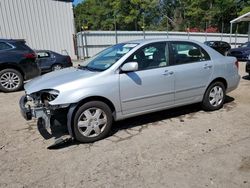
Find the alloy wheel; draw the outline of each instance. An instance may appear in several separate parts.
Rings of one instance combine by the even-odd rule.
[[[83,136],[88,137],[95,137],[101,134],[104,130],[107,124],[107,116],[104,111],[99,108],[90,108],[86,110],[80,115],[77,125],[79,131]]]
[[[2,86],[3,87],[6,89],[11,90],[18,88],[20,84],[20,79],[18,75],[16,73],[12,72],[5,72],[5,73],[1,75],[0,79],[0,83]]]
[[[62,66],[60,65],[54,65],[53,67],[53,71],[56,71],[62,69]]]
[[[212,106],[216,107],[220,105],[222,103],[224,95],[223,90],[221,87],[216,85],[217,86],[215,86],[210,90],[209,97],[209,101]]]

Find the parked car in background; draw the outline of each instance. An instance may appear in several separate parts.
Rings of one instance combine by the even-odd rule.
[[[203,43],[209,46],[217,51],[223,55],[226,55],[227,53],[231,48],[230,44],[226,42],[222,41],[207,41]]]
[[[24,80],[28,80],[40,75],[40,69],[36,61],[36,55],[34,51],[29,47],[26,45],[24,40],[2,39],[0,39],[0,91],[7,92],[11,92],[19,90],[23,85]]]
[[[109,134],[113,120],[119,120],[152,112],[184,105],[200,102],[205,110],[217,110],[222,107],[227,93],[237,88],[240,78],[238,71],[238,61],[233,57],[226,57],[213,50],[209,47],[201,43],[189,40],[159,39],[149,39],[121,43],[108,48],[89,59],[83,65],[76,68],[70,68],[46,74],[38,78],[31,81],[25,85],[25,94],[20,100],[20,106],[23,117],[27,120],[31,120],[33,116],[44,120],[46,129],[50,127],[50,119],[56,111],[65,111],[65,117],[67,117],[67,126],[69,134],[74,138],[81,142],[93,142],[103,138]]]
[[[249,75],[250,78],[250,56],[249,54],[248,59],[246,65],[246,71]]]
[[[243,44],[237,48],[236,48],[229,50],[228,55],[229,56],[233,56],[237,58],[237,59],[241,61],[245,61],[248,60],[248,56],[250,55],[250,42],[247,42]]]
[[[72,66],[72,62],[70,56],[66,55],[62,55],[58,53],[52,51],[46,50],[37,50],[36,52],[38,59],[38,63],[41,69],[42,73],[50,72],[51,71],[60,70],[60,69]]]

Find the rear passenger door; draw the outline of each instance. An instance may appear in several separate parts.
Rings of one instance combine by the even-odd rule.
[[[213,69],[213,65],[207,52],[198,45],[194,43],[190,42],[181,42],[171,42],[170,45],[171,54],[172,54],[170,63],[173,68],[173,71],[175,75],[175,103],[176,105],[192,103],[201,101],[206,88],[212,74]]]
[[[37,60],[39,65],[42,70],[49,69],[50,69],[52,63],[51,62],[51,54],[49,52],[43,51],[39,51],[38,53],[37,51],[38,60]]]

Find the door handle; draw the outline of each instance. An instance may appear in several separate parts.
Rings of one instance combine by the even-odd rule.
[[[166,76],[173,75],[174,73],[175,72],[171,71],[165,70],[167,71],[164,71],[163,75]]]
[[[205,64],[203,67],[204,69],[208,69],[212,68],[212,65]]]

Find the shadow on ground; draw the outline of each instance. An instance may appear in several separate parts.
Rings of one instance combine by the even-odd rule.
[[[109,136],[110,137],[114,136],[117,132],[135,127],[140,127],[146,124],[158,124],[159,121],[165,120],[173,118],[179,118],[180,122],[185,121],[180,118],[180,116],[186,115],[190,115],[191,119],[194,116],[190,114],[194,114],[200,111],[203,111],[200,104],[191,104],[193,105],[189,105],[180,107],[152,113],[135,117],[120,121],[114,123],[114,125]],[[80,143],[74,140],[70,139],[67,139],[59,143],[56,143],[48,147],[48,149],[60,149],[74,145],[79,145]],[[59,138],[61,134],[65,135],[67,131],[65,128],[60,128],[60,130],[58,129],[57,124],[52,130],[52,135],[48,138]],[[228,105],[234,101],[234,98],[230,97],[231,96],[226,96],[225,101],[225,105],[224,109],[228,111],[228,107],[226,106]]]

